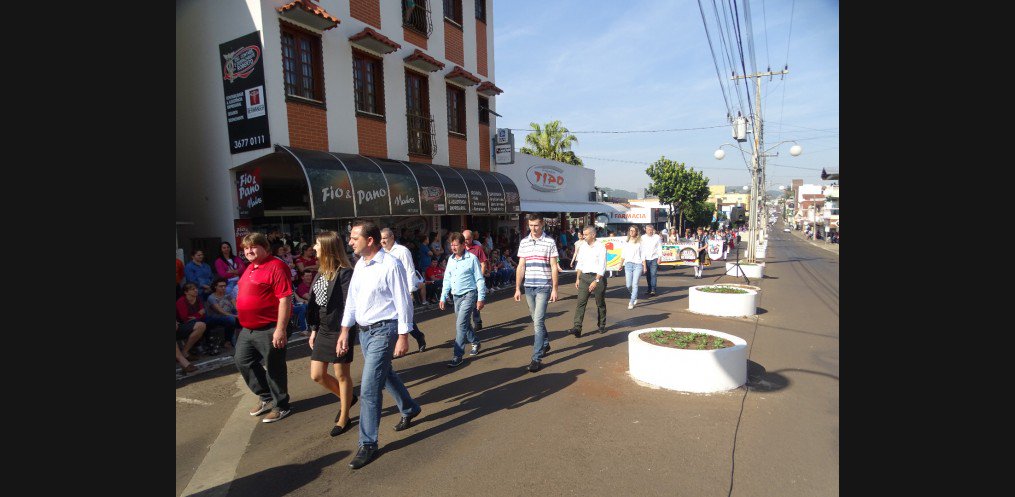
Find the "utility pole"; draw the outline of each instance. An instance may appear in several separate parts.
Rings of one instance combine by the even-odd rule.
[[[762,216],[763,204],[761,192],[764,187],[763,181],[764,173],[762,162],[763,123],[761,113],[761,77],[788,74],[788,69],[776,72],[769,71],[742,76],[733,75],[732,80],[751,78],[755,78],[756,88],[755,109],[753,119],[753,143],[751,197],[751,209],[749,221],[749,230],[747,254],[747,262],[756,264],[756,246],[759,239],[759,220]]]

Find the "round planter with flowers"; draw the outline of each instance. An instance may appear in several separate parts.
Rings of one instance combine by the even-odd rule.
[[[722,284],[690,286],[688,300],[688,310],[695,313],[717,316],[727,316],[731,317],[752,316],[756,315],[757,298],[760,288],[748,285]]]
[[[747,345],[744,339],[726,333],[705,329],[668,327],[640,329],[630,332],[628,338],[630,375],[639,381],[663,388],[685,392],[702,393],[720,392],[737,388],[744,384],[747,378]]]

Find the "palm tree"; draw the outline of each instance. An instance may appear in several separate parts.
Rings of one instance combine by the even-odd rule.
[[[531,147],[521,147],[520,152],[583,167],[583,162],[571,150],[571,146],[578,141],[576,136],[570,133],[566,127],[562,126],[559,120],[549,121],[543,128],[537,123],[530,123],[533,131],[526,136],[525,143]]]

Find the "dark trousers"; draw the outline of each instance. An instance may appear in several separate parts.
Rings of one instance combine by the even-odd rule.
[[[595,273],[583,273],[579,279],[577,301],[577,305],[574,318],[574,329],[581,330],[588,300],[590,296],[589,287],[596,277]],[[607,279],[604,274],[591,295],[595,298],[597,310],[598,326],[601,329],[606,327],[606,309],[605,294]]]
[[[275,326],[271,325],[265,328],[252,330],[244,327],[239,334],[235,348],[234,357],[235,364],[251,390],[263,401],[274,401],[274,407],[281,409],[289,409],[289,396],[287,390],[287,379],[286,348],[276,349],[271,344]],[[262,359],[266,361],[267,371],[261,364]]]
[[[413,322],[412,327],[409,333],[416,340],[418,345],[421,343],[425,342],[425,335],[419,329],[417,325]]]

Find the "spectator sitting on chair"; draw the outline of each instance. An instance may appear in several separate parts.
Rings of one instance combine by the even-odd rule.
[[[188,360],[195,360],[190,354],[191,349],[202,338],[207,328],[204,320],[205,310],[199,299],[197,285],[187,282],[184,286],[184,294],[176,303],[176,316],[178,321],[182,323],[177,329],[176,334],[177,340],[187,340],[182,350],[183,356]]]
[[[176,345],[176,361],[180,364],[183,369],[182,373],[185,375],[191,372],[197,371],[197,367],[190,363],[181,351],[178,342]],[[179,321],[176,321],[176,328],[178,334],[180,325]]]
[[[428,287],[426,291],[430,298],[430,303],[436,303],[438,296],[441,292],[443,287],[443,277],[446,266],[446,259],[442,259],[439,263],[437,258],[433,258],[429,267],[426,268],[425,275],[425,282]]]
[[[186,282],[195,284],[199,290],[199,294],[202,299],[212,292],[211,285],[213,276],[211,266],[204,263],[205,256],[203,250],[197,249],[193,249],[191,253],[192,261],[187,263],[184,270]]]
[[[181,283],[184,279],[185,275],[183,262],[178,258],[176,258],[176,298],[182,297],[183,291],[182,293]]]
[[[314,248],[311,244],[304,247],[301,255],[294,260],[299,274],[308,269],[312,271],[315,277],[319,267],[318,262]]]
[[[232,246],[229,242],[222,242],[220,246],[220,255],[215,261],[215,271],[218,276],[225,279],[227,283],[226,293],[235,298],[239,277],[243,272],[246,267],[246,263],[239,257],[234,254]]]
[[[218,277],[213,282],[214,292],[208,296],[206,303],[206,316],[204,320],[209,330],[219,326],[223,327],[226,343],[234,348],[236,341],[236,336],[240,328],[236,312],[235,302],[232,296],[227,293],[228,284],[226,278]]]
[[[297,318],[299,331],[308,331],[308,324],[306,316],[308,302],[314,280],[313,271],[307,270],[302,273],[301,281],[297,287],[294,296],[294,306],[293,311]]]

